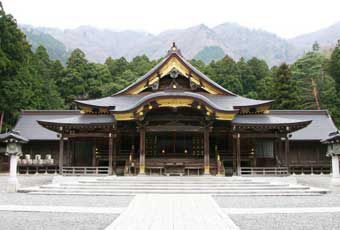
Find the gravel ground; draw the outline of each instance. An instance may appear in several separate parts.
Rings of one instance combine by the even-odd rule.
[[[56,213],[29,212],[0,212],[0,223],[1,221],[0,229],[3,230],[78,230],[87,229],[85,230],[103,229],[113,222],[117,217],[117,215],[101,214],[80,214],[74,213],[70,214]]]
[[[310,214],[269,214],[236,215],[230,215],[235,224],[239,226],[241,230],[299,230],[336,230],[340,229],[340,213],[316,213]]]
[[[33,195],[22,193],[0,193],[0,205],[35,205],[58,206],[75,206],[98,207],[127,207],[131,200],[132,200],[133,196],[87,196],[65,195]]]
[[[286,207],[284,208],[303,207],[340,207],[340,195],[328,194],[327,195],[315,196],[272,196],[240,197],[214,196],[214,198],[221,208],[279,208]]]

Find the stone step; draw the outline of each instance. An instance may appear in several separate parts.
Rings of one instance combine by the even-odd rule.
[[[125,186],[126,187],[130,186],[139,187],[152,187],[156,186],[173,187],[181,187],[179,188],[188,187],[225,187],[223,188],[238,187],[246,188],[253,187],[262,187],[266,186],[275,187],[287,187],[290,185],[288,184],[272,184],[268,183],[264,184],[215,184],[196,184],[192,183],[188,184],[175,184],[159,183],[149,184],[131,183],[127,184],[123,183],[112,183],[108,184],[102,183],[61,183],[63,184],[59,184],[59,186],[68,186],[89,187],[110,187],[112,188]]]
[[[94,182],[83,181],[79,181],[78,185],[79,184],[86,185],[141,185],[150,186],[163,184],[166,185],[175,185],[179,186],[192,185],[205,185],[216,186],[214,185],[220,186],[224,185],[225,186],[234,186],[259,185],[268,185],[271,183],[267,182],[259,182],[239,183],[216,183],[202,182],[198,183],[190,182],[181,182],[183,183],[175,182],[138,182],[140,181],[132,182],[98,182],[94,181]]]
[[[166,191],[175,190],[190,190],[194,191],[195,190],[199,191],[204,190],[214,191],[233,190],[282,190],[286,189],[295,190],[306,190],[310,188],[306,186],[286,187],[272,187],[268,186],[264,187],[246,187],[242,188],[238,187],[232,187],[228,188],[224,187],[169,187],[165,186],[143,187],[124,187],[126,186],[117,187],[111,188],[113,187],[81,187],[74,185],[76,186],[59,186],[55,185],[57,186],[42,186],[39,188],[44,189],[51,189],[49,190],[56,189],[61,189],[70,190],[77,189],[82,190],[80,189],[89,190],[110,190],[114,191],[123,190],[168,190]]]
[[[279,195],[320,195],[326,193],[326,190],[318,189],[311,189],[310,187],[287,183],[282,181],[280,182],[265,181],[260,179],[244,178],[235,178],[231,179],[226,177],[156,177],[122,177],[72,178],[60,178],[55,184],[43,185],[39,187],[23,188],[18,191],[33,194],[43,194],[48,195],[52,194],[75,195],[105,195],[109,196],[122,195],[151,194],[203,194],[235,196],[250,196],[254,195],[258,196]]]
[[[232,178],[226,177],[206,176],[198,176],[194,177],[182,176],[168,176],[170,177],[162,176],[129,176],[123,177],[118,176],[114,177],[104,177],[96,178],[96,180],[101,181],[128,181],[132,180],[145,181],[239,181],[243,182],[252,181],[252,179],[246,178]]]
[[[310,194],[323,194],[327,191],[319,190],[290,190],[292,189],[286,190],[283,189],[279,190],[220,190],[222,191],[214,190],[181,190],[183,189],[175,190],[130,190],[132,189],[126,190],[113,191],[99,190],[77,189],[38,189],[36,190],[32,190],[26,191],[32,194],[87,194],[91,195],[110,194],[114,195],[117,194],[133,195],[140,194],[211,194],[218,195],[237,194],[241,195],[248,194],[255,194],[259,195],[264,194],[270,194],[274,195],[283,194],[301,194],[305,195]],[[26,192],[22,189],[20,192]]]
[[[319,192],[315,192],[316,193],[266,193],[261,193],[257,194],[251,193],[241,193],[243,194],[238,193],[218,194],[206,193],[206,194],[213,195],[217,195],[235,197],[240,196],[238,197],[249,196],[320,196],[326,193]],[[37,195],[59,195],[88,196],[133,196],[138,194],[136,193],[131,193],[131,194],[115,192],[105,193],[92,193],[94,192],[88,193],[73,193],[67,192],[63,193],[51,192],[31,192],[28,194]],[[200,194],[204,194],[205,193],[198,193]],[[169,193],[172,194],[174,193]]]

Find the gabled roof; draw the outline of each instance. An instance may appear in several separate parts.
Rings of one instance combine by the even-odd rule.
[[[75,101],[81,108],[86,110],[92,107],[103,108],[108,111],[115,112],[119,112],[128,111],[134,109],[150,100],[154,100],[155,101],[161,97],[166,97],[170,98],[174,97],[181,98],[188,98],[205,103],[217,111],[230,112],[237,113],[239,109],[251,110],[255,107],[260,108],[261,112],[269,109],[272,100],[256,100],[242,97],[231,92],[221,86],[202,73],[189,63],[181,54],[181,53],[174,44],[172,48],[168,52],[167,56],[158,64],[147,73],[136,81],[121,91],[111,96],[92,100],[77,100]],[[177,88],[179,89],[167,88],[161,90],[163,91],[145,91],[146,89],[151,88],[156,84],[157,89],[161,78],[167,76],[174,68],[182,75],[188,79],[192,85],[201,87],[201,91],[192,91],[191,89]]]
[[[49,130],[45,128],[38,123],[38,120],[49,120],[67,118],[77,115],[81,115],[79,110],[27,110],[22,112],[16,124],[14,129],[20,132],[21,136],[22,135],[30,140],[58,140],[57,133]]]
[[[269,114],[280,118],[284,118],[300,120],[312,120],[311,124],[304,128],[297,131],[293,132],[290,138],[292,140],[316,140],[320,141],[328,137],[329,133],[335,132],[337,129],[330,115],[327,110],[271,110]]]
[[[27,143],[28,141],[28,139],[20,135],[20,132],[16,131],[17,130],[13,130],[6,133],[2,134],[0,134],[0,141],[5,142],[9,141],[10,143],[11,141],[11,139],[13,139],[17,142],[23,143]]]
[[[126,93],[132,88],[142,83],[152,76],[153,75],[167,63],[173,58],[177,58],[181,63],[202,79],[202,80],[206,82],[210,85],[216,88],[223,94],[232,95],[236,96],[237,95],[219,85],[210,78],[201,72],[189,63],[182,55],[179,49],[178,50],[174,42],[173,45],[163,60],[155,66],[149,71],[144,75],[139,78],[133,83],[117,93],[112,96],[120,95]]]

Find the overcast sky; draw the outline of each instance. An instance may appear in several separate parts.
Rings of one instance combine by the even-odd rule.
[[[303,33],[311,32],[330,25],[340,20],[340,0],[94,0],[2,0],[5,10],[9,13],[13,14],[19,23],[37,26],[43,26],[63,28],[73,28],[83,25],[89,25],[101,28],[108,28],[116,30],[124,30],[128,29],[145,31],[156,33],[170,29],[184,28],[203,23],[210,27],[226,22],[234,22],[247,27],[265,30],[286,38],[293,37]]]

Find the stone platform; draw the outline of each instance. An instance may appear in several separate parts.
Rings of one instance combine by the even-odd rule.
[[[327,193],[327,190],[314,188],[312,187],[299,185],[295,183],[289,183],[289,180],[285,181],[277,181],[265,178],[221,177],[215,177],[211,176],[207,177],[152,177],[147,176],[143,177],[100,177],[86,178],[78,177],[74,178],[64,177],[60,177],[51,184],[25,188],[20,189],[19,192],[26,192],[32,194],[54,194],[77,195],[101,195],[105,196],[116,195],[160,194],[202,194],[232,196],[275,196],[279,195],[286,196],[290,196],[297,195],[302,196],[319,195]]]

